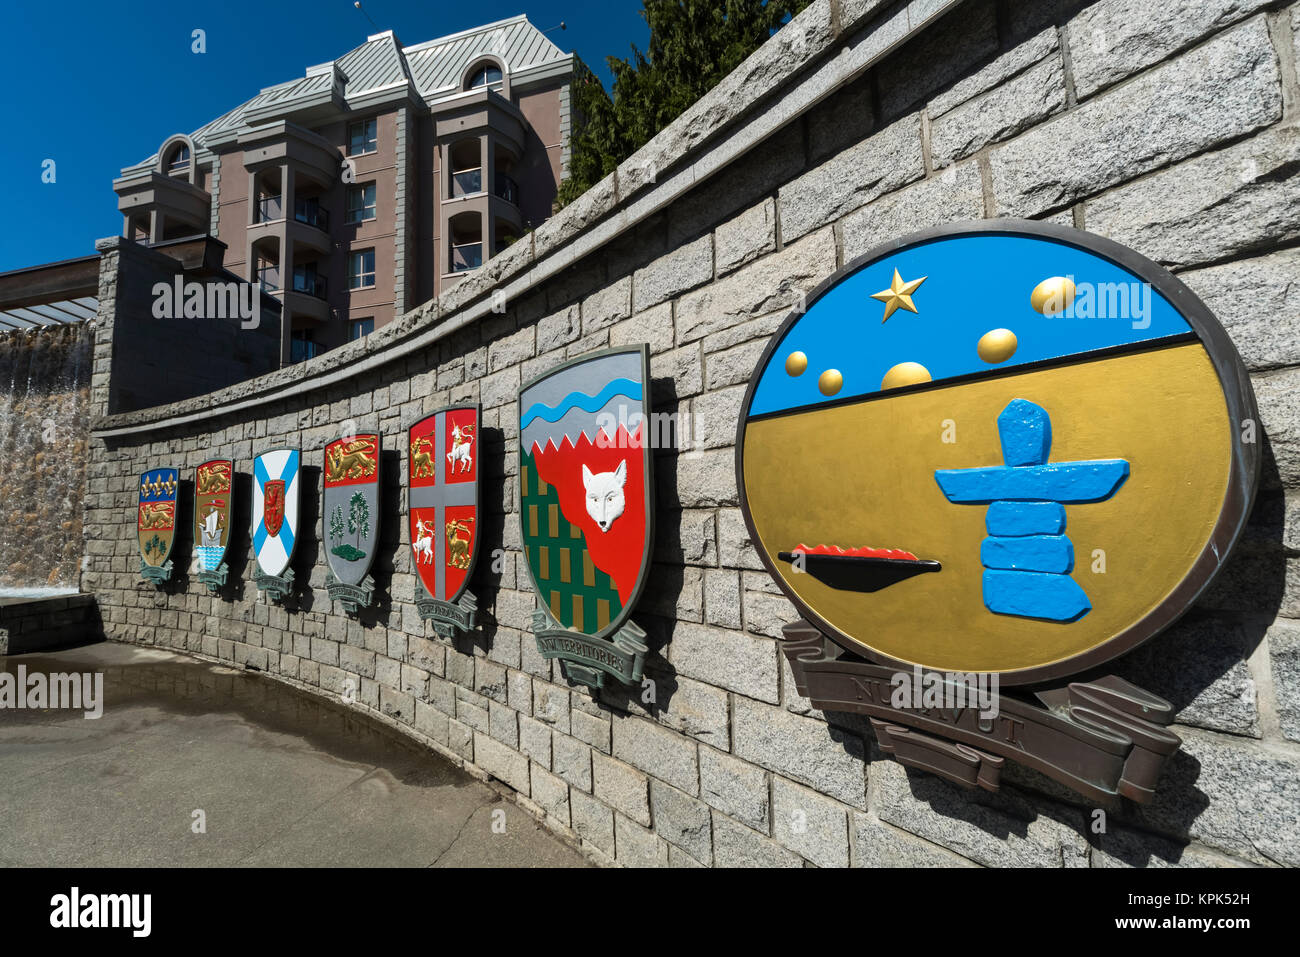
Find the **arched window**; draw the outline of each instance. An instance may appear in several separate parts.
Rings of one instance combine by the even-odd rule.
[[[167,161],[167,169],[168,173],[186,172],[189,167],[191,156],[189,147],[183,143],[180,144],[171,152]]]
[[[486,62],[475,67],[471,72],[467,81],[466,89],[470,89],[501,84],[503,79],[502,71],[496,63]]]

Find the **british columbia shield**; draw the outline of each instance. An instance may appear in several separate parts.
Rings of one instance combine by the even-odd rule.
[[[476,404],[445,408],[413,425],[409,431],[409,530],[413,563],[423,592],[416,597],[421,616],[433,621],[438,633],[449,637],[453,629],[468,630],[475,625],[476,600],[467,588],[479,551],[479,488],[480,410]]]
[[[257,456],[254,461],[252,536],[256,563],[255,584],[276,599],[283,598],[291,589],[294,575],[290,565],[299,537],[301,453],[295,449],[275,449]]]
[[[651,553],[653,500],[648,345],[594,352],[566,362],[521,387],[519,399],[520,515],[527,564],[541,607],[533,617],[540,653],[563,660],[569,678],[599,688],[607,674],[627,683],[640,681],[645,650],[644,633],[629,618],[648,574]]]
[[[175,468],[156,468],[143,473],[140,478],[138,506],[138,540],[142,558],[140,571],[142,576],[157,584],[170,578],[173,565],[168,559],[175,536],[179,474]]]
[[[198,466],[195,475],[194,548],[198,579],[214,591],[226,583],[227,567],[223,561],[228,544],[233,482],[233,462],[229,460],[213,460]]]
[[[323,535],[330,572],[326,584],[332,600],[340,601],[350,613],[371,604],[374,584],[369,574],[376,550],[381,520],[379,509],[379,490],[381,437],[374,433],[345,436],[328,443],[325,449],[324,482]]]

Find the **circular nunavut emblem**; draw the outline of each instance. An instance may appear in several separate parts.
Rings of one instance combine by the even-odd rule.
[[[842,647],[879,663],[954,672],[997,672],[1007,684],[1034,683],[1080,671],[1122,654],[1167,626],[1188,608],[1218,570],[1244,524],[1257,480],[1259,456],[1254,398],[1242,363],[1220,325],[1186,286],[1158,265],[1108,240],[1051,224],[1003,221],[965,224],[915,235],[866,255],[821,285],[773,336],[748,386],[737,436],[737,468],[743,513],[764,566],[807,620]]]

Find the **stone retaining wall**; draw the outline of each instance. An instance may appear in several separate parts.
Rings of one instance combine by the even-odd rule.
[[[600,860],[629,865],[879,866],[888,864],[1086,866],[1300,863],[1300,512],[1300,340],[1295,287],[1300,219],[1295,51],[1300,5],[1247,0],[1050,2],[818,0],[691,110],[583,198],[450,291],[366,339],[302,365],[186,402],[98,420],[90,463],[84,588],[98,595],[110,638],[182,649],[350,698],[419,739],[517,790],[521,803]],[[1110,808],[1104,834],[1093,833],[1093,807],[1035,773],[1012,767],[1001,794],[970,793],[881,757],[865,719],[816,711],[798,695],[775,640],[795,612],[759,565],[737,506],[733,442],[743,388],[769,336],[801,295],[845,262],[893,238],[943,222],[1003,216],[1050,219],[1108,236],[1174,268],[1220,317],[1249,365],[1267,438],[1261,494],[1244,542],[1190,617],[1119,663],[1117,672],[1174,702],[1183,749],[1167,770],[1154,805]],[[650,342],[655,409],[687,413],[697,428],[694,449],[658,451],[655,565],[634,619],[649,632],[653,703],[638,688],[593,698],[538,655],[529,627],[533,603],[516,518],[516,391],[521,381],[592,348]],[[441,642],[416,615],[400,454],[389,454],[375,608],[353,620],[328,603],[318,525],[322,448],[349,420],[400,448],[402,430],[438,407],[464,400],[483,403],[484,553],[475,579],[483,626],[467,641]],[[294,564],[304,589],[286,608],[258,600],[247,535],[231,543],[231,589],[215,598],[184,572],[162,591],[140,580],[134,527],[136,479],[145,468],[231,457],[245,474],[257,452],[284,444],[304,450],[306,527]],[[108,371],[97,366],[96,391],[106,396]]]
[[[93,595],[71,595],[51,598],[6,601],[0,604],[0,655],[21,654],[98,640],[102,635],[99,612]]]

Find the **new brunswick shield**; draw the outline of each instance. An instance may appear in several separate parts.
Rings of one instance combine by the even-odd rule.
[[[300,465],[301,457],[298,450],[277,449],[262,454],[254,460],[252,535],[257,567],[255,583],[274,597],[281,598],[290,591],[294,571],[289,567],[299,535]]]
[[[413,425],[409,431],[409,526],[413,564],[425,593],[416,600],[422,616],[432,620],[440,634],[449,635],[452,627],[465,631],[473,627],[476,607],[474,596],[466,590],[478,553],[479,426],[480,414],[478,405],[464,405],[441,410]]]
[[[230,460],[213,460],[199,466],[195,476],[194,550],[198,568],[198,579],[214,590],[225,584],[227,570],[223,560],[228,543],[232,494],[233,464]]]
[[[328,444],[325,448],[323,534],[331,574],[327,579],[327,588],[333,600],[339,600],[350,613],[370,604],[373,593],[373,581],[368,574],[377,545],[381,517],[378,511],[381,439],[377,433],[342,437]]]
[[[172,564],[168,559],[175,535],[177,500],[179,486],[178,469],[160,468],[145,472],[140,479],[138,511],[138,539],[142,557],[141,568],[142,576],[156,583],[170,579]]]
[[[570,678],[598,687],[607,673],[625,682],[639,681],[645,651],[644,632],[627,620],[648,574],[652,542],[651,514],[653,499],[648,408],[649,368],[648,345],[594,352],[563,364],[520,388],[520,517],[527,564],[543,609],[534,614],[534,627],[542,655],[563,659]]]

